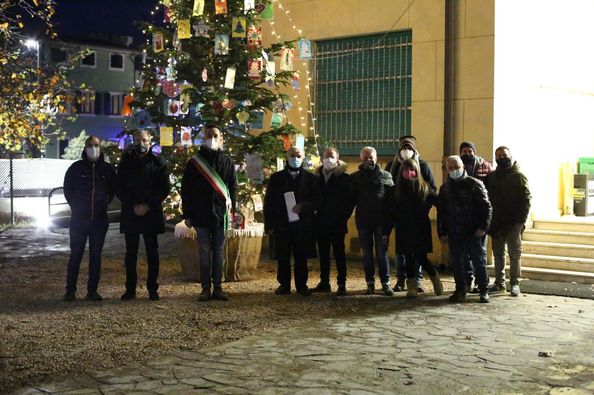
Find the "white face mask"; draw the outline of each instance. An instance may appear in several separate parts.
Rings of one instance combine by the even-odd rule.
[[[100,154],[100,147],[90,146],[88,147],[86,147],[86,152],[87,158],[91,161],[95,161],[99,158]]]
[[[213,138],[210,138],[205,140],[205,146],[208,148],[215,150],[219,148],[219,142]]]
[[[410,159],[413,157],[414,153],[414,151],[409,149],[404,149],[400,151],[400,155],[402,159]]]
[[[337,167],[338,165],[337,159],[333,158],[330,157],[328,158],[323,159],[323,166],[326,171],[329,171]]]
[[[462,169],[456,169],[449,172],[450,179],[451,178],[455,180],[456,180],[460,179],[463,175],[464,174],[464,170]]]

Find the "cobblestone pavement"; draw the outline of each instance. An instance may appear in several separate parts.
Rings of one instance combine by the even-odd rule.
[[[377,393],[396,394],[594,394],[594,311],[592,301],[548,296],[526,295],[516,298],[501,294],[493,296],[490,304],[482,305],[473,300],[463,304],[449,304],[446,297],[427,296],[413,300],[375,296],[379,302],[365,311],[353,311],[351,316],[338,319],[321,319],[306,325],[269,332],[198,352],[180,352],[106,371],[89,371],[85,375],[18,390],[18,394],[58,393],[65,394],[170,394],[201,393],[326,394],[342,393],[363,394]]]

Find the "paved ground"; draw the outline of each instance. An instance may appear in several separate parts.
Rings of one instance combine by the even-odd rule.
[[[89,371],[83,376],[60,379],[40,386],[23,388],[15,392],[20,394],[55,393],[71,394],[194,393],[263,393],[278,394],[373,393],[448,394],[457,393],[482,394],[594,394],[594,301],[527,294],[517,298],[501,294],[492,296],[492,304],[480,305],[473,299],[467,303],[456,305],[449,304],[446,297],[425,296],[416,300],[375,296],[378,303],[339,319],[319,319],[305,325],[268,332],[197,352],[180,352],[106,371]],[[39,235],[47,243],[24,241],[33,239],[30,229],[0,233],[2,259],[47,255],[55,251],[63,252],[65,235]],[[117,243],[117,232],[110,232],[111,236]],[[161,245],[168,246],[167,235]],[[32,247],[23,252],[24,244]]]

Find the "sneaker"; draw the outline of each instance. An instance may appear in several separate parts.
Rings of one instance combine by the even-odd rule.
[[[214,289],[212,293],[212,299],[217,300],[224,301],[228,301],[229,299],[229,295],[224,292],[223,291],[221,287],[214,287]]]
[[[382,289],[384,296],[393,296],[394,294],[394,292],[391,287],[389,283],[383,283],[382,285]]]
[[[483,292],[479,294],[481,295],[480,296],[479,303],[489,303],[489,296],[488,292]]]
[[[464,302],[466,299],[466,295],[464,292],[458,291],[454,291],[454,293],[449,297],[449,301],[453,303]]]
[[[298,290],[297,291],[300,295],[304,297],[308,297],[311,296],[312,292],[309,288],[305,287],[303,288],[301,288]]]
[[[149,300],[153,301],[157,301],[160,300],[160,297],[157,291],[150,291],[149,294]]]
[[[291,293],[291,292],[290,288],[286,287],[285,287],[281,285],[273,292],[277,295],[287,295]]]
[[[393,289],[394,292],[402,292],[406,290],[405,287],[404,283],[397,282]]]
[[[86,300],[93,301],[101,301],[103,300],[102,296],[95,291],[91,292],[88,292],[85,298]]]
[[[198,301],[202,302],[209,301],[211,298],[211,292],[210,288],[203,288],[199,296],[198,297]]]
[[[368,284],[365,293],[367,295],[373,295],[375,292],[375,288],[374,284]]]
[[[331,292],[331,287],[329,283],[323,283],[321,282],[317,284],[317,286],[310,290],[312,291],[310,292],[325,293]]]
[[[511,286],[511,288],[510,292],[511,296],[519,296],[521,292],[520,289],[519,284],[515,284]]]
[[[495,283],[488,287],[488,291],[491,293],[505,292],[506,288],[505,289],[505,284],[499,283]]]
[[[63,297],[63,301],[67,302],[71,302],[75,301],[76,297],[74,292],[66,292],[64,296]]]
[[[346,287],[343,285],[339,285],[338,288],[336,292],[336,296],[346,296]]]
[[[128,301],[136,298],[136,293],[134,292],[127,291],[120,297],[121,301]]]

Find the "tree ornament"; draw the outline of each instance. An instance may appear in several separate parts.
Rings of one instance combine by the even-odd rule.
[[[202,81],[205,82],[208,80],[208,73],[206,67],[204,67],[201,74]]]
[[[203,21],[199,21],[193,25],[194,32],[194,36],[197,37],[209,37],[209,33],[210,27],[207,23]]]
[[[234,108],[235,107],[235,103],[234,100],[230,99],[224,99],[222,103],[223,108],[230,110]]]
[[[215,12],[217,15],[226,14],[227,12],[227,0],[215,0]]]
[[[233,38],[245,38],[246,36],[246,28],[247,24],[246,19],[245,17],[234,17],[232,20],[232,24],[233,28],[232,35]]]
[[[249,113],[245,111],[241,111],[236,114],[236,117],[240,123],[240,124],[244,124],[250,119],[250,115]]]

